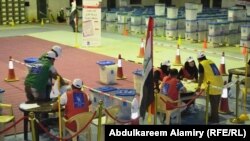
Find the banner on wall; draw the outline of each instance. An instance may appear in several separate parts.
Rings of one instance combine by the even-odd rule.
[[[82,18],[82,27],[83,33],[82,31],[83,39],[83,46],[100,46],[101,44],[101,6],[100,4],[101,0],[83,0],[82,3],[83,3]]]

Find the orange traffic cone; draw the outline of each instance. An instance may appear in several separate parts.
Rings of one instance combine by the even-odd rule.
[[[223,88],[223,92],[222,92],[220,104],[219,113],[226,114],[233,113],[229,110],[228,99],[228,88]],[[228,84],[226,83],[228,82],[224,81],[224,85]]]
[[[123,35],[126,36],[128,36],[128,30],[125,24],[124,26]]]
[[[8,73],[8,77],[4,79],[5,81],[10,82],[18,81],[20,79],[16,78],[14,70],[14,66],[11,55],[9,58],[9,63],[8,67],[9,67]]]
[[[206,38],[204,38],[203,45],[203,52],[206,48],[207,50],[207,43]]]
[[[225,67],[225,54],[223,51],[222,54],[221,62],[219,70],[221,75],[227,75]]]
[[[175,61],[173,65],[176,66],[181,66],[182,65],[181,62],[180,52],[179,45],[177,45],[177,48]]]
[[[123,74],[122,64],[121,60],[121,56],[120,53],[118,57],[118,61],[117,74],[117,80],[119,80],[126,79],[126,78]]]
[[[144,58],[144,46],[143,37],[141,40],[140,50],[139,53],[138,58]]]

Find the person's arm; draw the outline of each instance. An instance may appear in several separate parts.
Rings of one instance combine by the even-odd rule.
[[[181,84],[180,80],[177,84],[177,88],[178,92],[182,93],[186,93],[187,91],[186,86],[185,88],[182,82]]]
[[[199,65],[199,69],[198,70],[199,74],[198,83],[198,88],[197,89],[199,90],[203,82],[204,78],[204,69],[202,65],[200,63]]]
[[[182,68],[179,70],[178,77],[179,80],[183,80],[184,76],[183,72],[183,68]]]
[[[64,93],[60,96],[60,104],[62,105],[66,105],[67,101],[67,93],[66,92]],[[58,109],[58,100],[52,104],[52,109]]]
[[[160,89],[159,87],[160,83],[159,85],[160,77],[160,73],[157,69],[154,73],[153,77],[154,83],[154,89],[158,91],[159,93]]]

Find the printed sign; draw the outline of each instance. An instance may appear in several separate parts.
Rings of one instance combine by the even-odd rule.
[[[100,4],[101,0],[83,0],[82,20],[83,38],[83,46],[100,46],[101,44],[101,9]]]

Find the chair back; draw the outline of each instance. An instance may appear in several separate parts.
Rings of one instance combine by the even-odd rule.
[[[116,118],[116,116],[120,110],[120,105],[117,105],[109,107],[108,106],[107,110],[112,117]],[[106,123],[104,124],[115,124],[115,120],[112,118],[106,113],[105,116],[106,114]]]
[[[83,112],[85,113],[81,113],[74,116],[67,120],[67,122],[71,122],[75,121],[76,123],[76,131],[78,131],[84,127],[90,120],[92,118],[93,114],[92,112]]]

